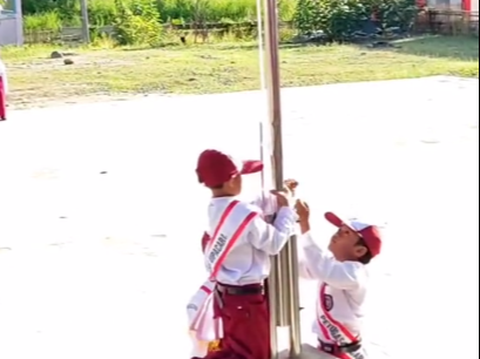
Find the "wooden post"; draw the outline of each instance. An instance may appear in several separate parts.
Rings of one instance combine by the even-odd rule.
[[[88,5],[87,0],[80,0],[81,9],[82,25],[82,37],[84,42],[88,44],[90,43],[89,21],[88,9]]]

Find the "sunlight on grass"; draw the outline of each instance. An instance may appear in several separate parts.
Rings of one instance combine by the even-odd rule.
[[[62,59],[49,59],[49,55],[55,48],[46,46],[6,47],[2,49],[2,58],[7,64],[11,85],[10,102],[16,105],[28,105],[34,93],[37,101],[69,98],[94,94],[151,93],[193,94],[227,92],[258,89],[260,85],[259,78],[258,50],[255,43],[241,43],[180,46],[155,49],[113,48],[108,44],[101,43],[89,48],[81,47],[70,50],[76,53],[73,65],[64,65]],[[476,39],[462,38],[442,38],[431,37],[406,40],[398,43],[398,48],[374,49],[350,45],[312,46],[285,46],[281,48],[281,73],[283,86],[303,86],[364,81],[422,77],[436,75],[450,75],[478,77],[478,43]]]

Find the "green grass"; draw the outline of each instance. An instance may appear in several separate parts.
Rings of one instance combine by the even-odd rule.
[[[78,97],[100,94],[107,95],[144,93],[197,94],[252,90],[259,89],[259,75],[258,52],[255,44],[250,43],[194,45],[145,50],[123,49],[98,50],[78,49],[78,55],[73,57],[74,65],[64,65],[62,60],[47,59],[52,49],[48,47],[4,48],[1,56],[8,68],[11,91],[9,98],[13,106],[31,105],[51,101],[63,101]],[[363,47],[348,45],[316,46],[284,46],[281,50],[281,74],[283,86],[302,86],[419,77],[437,75],[453,75],[478,78],[479,65],[478,58],[478,40],[467,38],[432,38],[401,41],[401,47],[393,49],[374,50]]]

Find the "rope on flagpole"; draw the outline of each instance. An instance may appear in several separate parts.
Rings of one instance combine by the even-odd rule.
[[[257,20],[258,51],[260,80],[260,91],[262,95],[266,93],[265,72],[264,47],[263,42],[262,10],[262,4],[261,0],[256,0]],[[265,142],[265,117],[261,116],[259,123],[259,135],[260,159],[265,165]],[[262,201],[265,201],[264,195],[265,189],[265,171],[262,171],[261,176],[261,181]],[[266,110],[265,113],[266,116]]]
[[[257,16],[257,27],[258,41],[259,55],[260,77],[260,90],[262,91],[266,89],[265,80],[265,71],[264,54],[263,37],[262,14],[262,5],[261,0],[256,0]]]

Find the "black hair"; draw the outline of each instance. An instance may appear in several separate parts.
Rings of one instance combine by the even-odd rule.
[[[214,190],[224,189],[223,188],[223,184],[220,185],[210,186],[207,188]]]
[[[373,256],[370,250],[363,239],[364,238],[360,238],[356,244],[357,245],[365,247],[367,250],[367,251],[364,255],[359,258],[358,259],[359,262],[365,265],[370,263],[370,262],[373,258]]]
[[[217,190],[217,189],[221,189],[223,188],[223,184],[219,184],[221,185],[210,186],[206,186],[210,189]],[[203,180],[198,173],[198,172],[197,170],[197,175],[198,181],[199,183],[204,184],[204,181]]]

